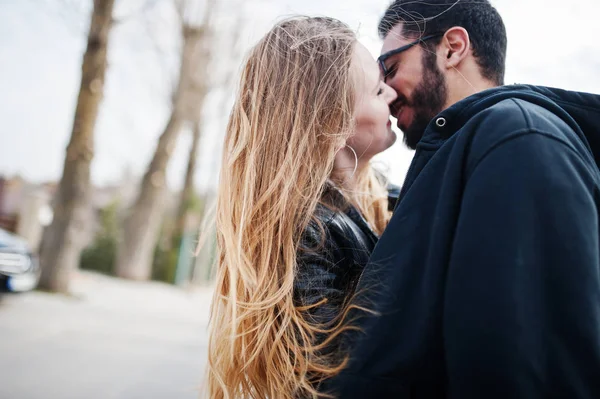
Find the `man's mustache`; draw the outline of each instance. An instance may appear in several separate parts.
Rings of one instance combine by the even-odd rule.
[[[398,96],[394,102],[389,106],[391,114],[394,115],[398,112],[398,110],[404,106],[410,105],[410,103],[406,97],[402,95],[398,95]]]

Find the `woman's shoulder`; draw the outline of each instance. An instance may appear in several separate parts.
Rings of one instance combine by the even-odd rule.
[[[333,187],[328,186],[325,191],[321,200],[318,204],[304,233],[310,237],[317,237],[321,239],[331,238],[331,233],[335,233],[341,229],[344,212],[347,210],[348,206],[347,202],[341,193]]]
[[[342,212],[338,210],[319,203],[307,226],[303,231],[298,255],[301,262],[317,257],[322,258],[326,258],[334,262],[336,262],[340,256],[340,247],[344,245],[340,240],[343,236],[343,226],[345,222],[341,219]]]
[[[319,203],[304,233],[308,237],[331,240],[338,242],[340,237],[350,238],[352,235],[348,233],[354,230],[356,224],[354,220],[348,216],[349,207],[342,209]]]
[[[305,232],[305,235],[322,240],[328,240],[332,243],[347,249],[352,248],[362,251],[371,251],[373,248],[378,238],[369,225],[359,210],[349,203],[342,193],[334,186],[330,186],[325,191],[323,195],[322,200],[318,203],[312,218]]]
[[[345,269],[349,266],[359,265],[364,266],[368,260],[377,240],[376,236],[362,219],[357,210],[350,207],[343,209],[333,207],[323,204],[319,204],[310,223],[304,231],[300,253],[300,260],[319,258],[326,260],[337,267]]]

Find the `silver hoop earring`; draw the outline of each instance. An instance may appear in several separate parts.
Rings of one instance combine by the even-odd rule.
[[[353,177],[357,169],[358,165],[358,157],[356,151],[350,146],[346,144],[345,146],[349,148],[353,154],[355,159],[355,165],[352,173],[350,177]]]

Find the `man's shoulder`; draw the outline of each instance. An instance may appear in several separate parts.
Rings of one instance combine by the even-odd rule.
[[[507,98],[490,106],[473,116],[465,125],[463,129],[470,133],[470,152],[471,158],[479,158],[508,142],[529,135],[538,135],[554,141],[560,145],[564,145],[578,151],[585,151],[585,147],[580,138],[570,125],[563,119],[565,115],[558,115],[549,109],[520,98]]]
[[[500,139],[504,139],[508,136],[521,134],[525,134],[537,131],[563,138],[574,133],[573,129],[567,124],[562,115],[558,115],[550,109],[538,104],[535,104],[524,99],[523,98],[506,98],[486,108],[475,115],[471,119],[468,123],[475,123],[477,132],[485,131],[487,138],[492,139],[496,138]]]

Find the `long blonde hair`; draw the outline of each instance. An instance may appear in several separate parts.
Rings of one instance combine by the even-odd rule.
[[[357,37],[346,25],[334,19],[299,17],[278,23],[250,52],[242,73],[239,93],[229,120],[222,162],[216,213],[218,256],[217,282],[211,312],[209,354],[208,387],[210,398],[268,398],[289,399],[308,396],[317,397],[315,382],[339,373],[345,362],[333,362],[321,355],[314,338],[324,328],[306,317],[306,310],[295,304],[293,294],[297,263],[296,255],[303,233],[316,209],[332,171],[335,156],[352,134],[354,126],[353,117],[356,100],[350,64]],[[358,177],[358,189],[343,195],[357,207],[375,231],[381,232],[389,218],[385,191],[369,166]],[[339,322],[335,328],[339,332],[343,327]]]

